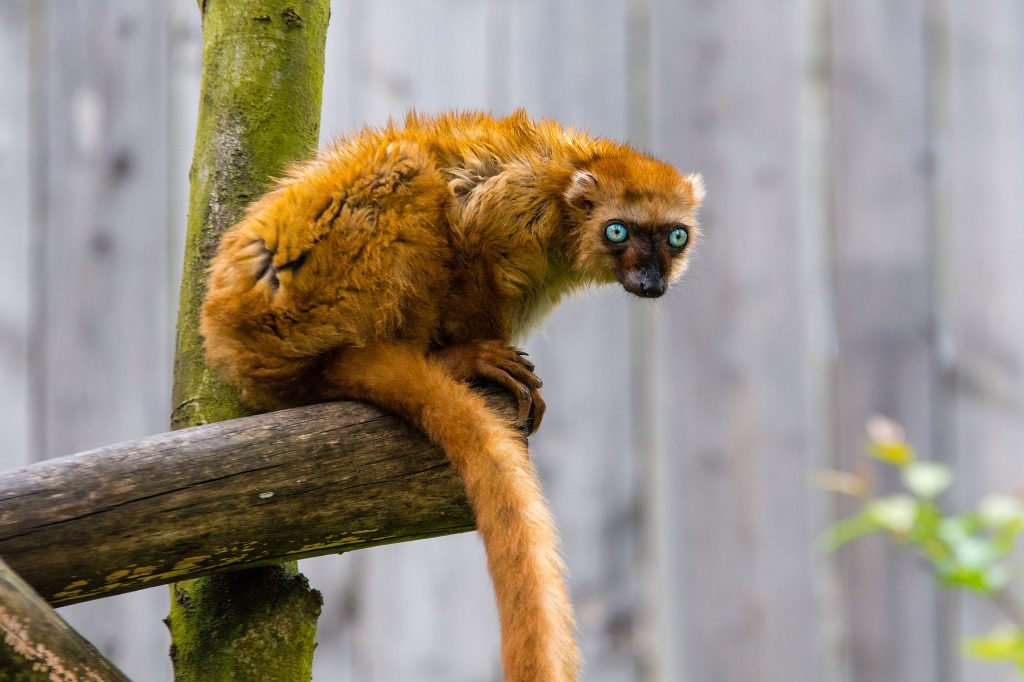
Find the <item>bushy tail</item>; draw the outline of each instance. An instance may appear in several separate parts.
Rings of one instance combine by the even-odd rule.
[[[393,346],[346,350],[328,371],[330,381],[339,387],[346,398],[363,399],[407,417],[443,449],[463,478],[487,555],[501,621],[503,662],[506,682],[570,682],[577,679],[580,657],[573,637],[574,619],[564,580],[564,566],[558,552],[556,531],[523,440],[509,425],[491,412],[479,396],[449,376],[441,366],[413,349]]]

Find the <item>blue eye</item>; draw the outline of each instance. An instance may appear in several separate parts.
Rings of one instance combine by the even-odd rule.
[[[682,228],[676,228],[671,231],[668,236],[668,242],[671,247],[678,249],[683,247],[686,243],[688,239],[688,233],[686,229]]]
[[[626,240],[628,236],[628,230],[622,223],[614,222],[607,225],[605,232],[607,239],[614,243],[620,243]]]

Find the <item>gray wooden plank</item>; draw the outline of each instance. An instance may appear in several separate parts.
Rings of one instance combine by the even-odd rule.
[[[498,625],[483,551],[475,534],[376,548],[366,552],[301,561],[300,568],[323,593],[325,601],[318,628],[318,647],[314,659],[314,680],[395,680],[454,681],[500,680]],[[411,106],[429,112],[453,108],[487,108],[488,85],[486,77],[487,6],[471,0],[447,0],[443,2],[334,2],[328,37],[321,139],[326,141],[362,125],[380,125],[390,116],[400,119]]]
[[[488,107],[487,6],[473,0],[448,0],[440,2],[388,0],[368,5],[349,1],[334,3],[328,37],[321,133],[322,143],[326,144],[336,136],[365,125],[382,125],[390,116],[399,119],[413,106],[426,113],[466,108],[483,109]]]
[[[44,317],[46,455],[53,456],[153,433],[166,427],[170,354],[166,299],[169,282],[167,275],[165,98],[164,13],[140,8],[135,2],[110,2],[99,6],[84,1],[47,4],[45,154],[44,194],[47,207],[44,264],[48,287]]]
[[[31,10],[29,0],[15,0],[0,5],[0,62],[4,67],[0,74],[0,90],[6,94],[0,100],[0,203],[4,208],[0,218],[0,232],[4,240],[4,247],[0,253],[0,289],[4,294],[0,299],[0,383],[5,393],[5,405],[0,414],[0,468],[9,469],[29,463],[32,448],[30,341],[32,336],[33,304],[37,295],[33,253],[32,151],[29,132],[34,98],[31,75]]]
[[[864,423],[870,415],[881,413],[903,422],[921,453],[931,454],[934,418],[936,350],[932,324],[929,142],[925,8],[922,2],[891,3],[882,1],[837,4],[832,13],[833,204],[834,274],[838,336],[837,469],[864,469]],[[854,680],[938,680],[937,592],[922,566],[880,537],[852,545],[841,552],[847,646]],[[893,493],[901,487],[891,468],[880,482],[882,490]],[[841,504],[840,512],[851,513],[855,505]]]
[[[936,216],[941,229],[941,265],[944,320],[951,340],[947,380],[943,386],[951,426],[948,433],[956,451],[956,478],[952,504],[959,508],[975,504],[980,497],[993,492],[1019,492],[1024,476],[1020,447],[1024,440],[1024,316],[1020,315],[1024,292],[1024,97],[1020,86],[1024,79],[1024,16],[1020,3],[1005,0],[980,3],[951,2],[944,5],[947,12],[948,68],[944,89],[949,99],[938,103],[946,112],[941,173],[944,181],[938,196]],[[1001,617],[990,605],[964,594],[958,635],[985,634]],[[962,660],[952,680],[1009,680],[1017,678],[1012,667]]]
[[[330,48],[346,54],[345,61],[328,68],[348,68],[345,86],[329,85],[327,92],[333,102],[343,87],[347,92],[347,117],[361,124],[380,125],[390,117],[399,119],[412,107],[431,113],[456,108],[486,108],[485,5],[471,0],[448,0],[441,2],[386,0],[360,8],[353,3],[338,3],[345,24],[335,24],[332,37],[342,38],[343,46]]]
[[[43,18],[40,83],[44,90],[38,144],[42,145],[39,193],[46,210],[42,229],[45,302],[41,309],[40,377],[44,456],[58,455],[165,430],[169,407],[172,328],[168,316],[166,145],[165,11],[162,5],[142,5],[126,0],[97,3],[57,1],[39,3]],[[167,636],[158,619],[166,612],[166,590],[156,590],[63,610],[62,615],[134,679],[168,679]]]
[[[442,538],[382,547],[347,555],[302,561],[299,566],[316,587],[324,591],[325,605],[318,627],[318,650],[314,658],[314,681],[409,680],[467,682],[501,680],[498,631],[493,625],[497,618],[483,552],[475,533]]]
[[[408,64],[413,93],[410,104],[420,110],[431,113],[456,109],[487,109],[490,104],[488,100],[487,5],[477,0],[450,0],[440,3],[435,0],[416,0],[402,4],[403,10],[410,13],[415,29],[414,58]]]
[[[325,146],[337,137],[354,130],[365,123],[361,120],[359,91],[363,77],[356,65],[364,63],[361,54],[364,27],[366,3],[360,3],[353,0],[333,0],[325,50],[325,68],[321,114],[320,139],[321,146]]]
[[[366,124],[380,125],[390,117],[400,117],[411,106],[416,88],[413,78],[412,63],[418,58],[416,36],[417,28],[412,7],[402,0],[385,0],[368,5],[362,12],[360,33],[351,38],[360,42],[355,72],[361,117]],[[380,40],[381,36],[387,36],[387,40]]]
[[[167,311],[169,320],[176,320],[186,232],[189,191],[189,173],[195,144],[202,65],[202,45],[201,16],[194,0],[170,0],[166,3],[167,23],[167,203],[168,247],[166,251]]]
[[[531,0],[511,4],[506,11],[508,56],[504,69],[508,79],[507,91],[510,108],[524,106],[534,116],[551,116],[565,123],[585,128],[597,134],[622,139],[628,137],[627,62],[627,8],[625,2],[610,0],[551,3]],[[495,57],[496,66],[500,66],[500,56]]]
[[[804,115],[818,110],[807,103],[814,63],[810,31],[816,27],[807,3],[679,3],[652,1],[652,147],[683,168],[704,171],[709,193],[702,215],[707,234],[690,274],[657,318],[655,364],[657,464],[653,488],[659,500],[660,517],[656,541],[666,562],[657,680],[821,680],[834,666],[822,585],[828,570],[813,544],[823,522],[807,475],[823,462],[820,399],[827,384],[821,361],[824,305],[811,285],[821,276],[822,236],[821,212],[804,194],[815,189],[802,166],[813,157],[800,147],[810,142],[800,125]]]
[[[327,84],[338,78],[353,78],[355,86],[328,85],[322,128],[327,132],[336,120],[378,122],[413,105],[431,112],[456,107],[497,108],[501,113],[523,105],[534,115],[550,115],[621,138],[626,133],[624,2],[571,3],[559,8],[546,3],[478,3],[459,0],[442,3],[379,3],[363,8],[347,4],[334,7],[346,20],[333,25],[328,50],[353,50],[358,54],[328,61]],[[631,567],[636,555],[635,476],[630,450],[629,417],[617,392],[629,385],[628,303],[619,292],[612,292],[568,304],[556,312],[545,333],[527,343],[543,372],[551,410],[532,447],[560,521],[580,612],[588,679],[635,679],[637,667],[634,636],[636,577]],[[343,672],[348,679],[498,679],[498,631],[482,552],[475,538],[450,538],[387,548],[345,557],[340,568],[323,559],[302,564],[327,597],[321,622],[322,647],[332,647],[336,637],[342,641],[342,652],[317,651],[316,677]],[[434,583],[444,596],[443,605],[416,608],[409,584]],[[401,623],[407,648],[398,656],[394,649],[396,623]],[[618,421],[624,424],[610,435],[597,426]],[[388,41],[366,45],[387,34]],[[330,575],[343,575],[340,587]],[[339,73],[338,65],[356,72]]]
[[[646,665],[643,637],[647,629],[640,592],[640,538],[643,531],[638,482],[642,454],[634,448],[633,355],[632,311],[642,304],[614,285],[564,302],[553,314],[543,330],[525,343],[544,378],[549,411],[542,429],[531,441],[531,452],[540,469],[561,533],[571,580],[572,595],[580,625],[579,639],[584,659],[584,677],[589,680],[639,680]],[[560,3],[532,2],[511,3],[504,10],[506,57],[494,56],[495,77],[508,76],[505,98],[509,107],[524,107],[535,116],[549,116],[600,135],[626,140],[629,135],[629,87],[627,75],[627,2],[574,0]]]

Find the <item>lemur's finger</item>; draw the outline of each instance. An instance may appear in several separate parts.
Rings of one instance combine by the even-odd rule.
[[[492,361],[496,361],[498,359],[502,359],[522,365],[533,371],[534,367],[534,363],[527,358],[526,353],[510,346],[491,346],[486,349],[485,357]]]
[[[536,433],[539,428],[546,410],[546,404],[538,390],[531,391],[531,411],[528,426],[528,434]]]
[[[543,381],[532,371],[532,367],[528,367],[509,359],[501,359],[495,364],[499,367],[530,388],[535,389],[542,387]]]
[[[485,366],[480,369],[481,376],[494,382],[512,391],[516,398],[518,405],[517,423],[527,423],[530,417],[532,400],[530,388],[499,367],[491,366]]]

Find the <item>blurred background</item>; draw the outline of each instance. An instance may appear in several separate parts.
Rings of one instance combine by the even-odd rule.
[[[1019,0],[617,0],[335,0],[327,48],[321,139],[416,108],[426,111],[471,107],[506,113],[518,107],[628,141],[706,178],[705,238],[688,277],[662,300],[648,304],[613,288],[567,302],[527,345],[544,379],[549,413],[531,447],[562,530],[590,681],[956,681],[1009,679],[1010,669],[960,660],[958,637],[986,631],[999,619],[989,605],[938,592],[922,565],[875,538],[826,556],[815,545],[822,530],[852,508],[809,484],[817,469],[862,469],[865,418],[879,411],[903,422],[921,454],[951,464],[958,481],[944,501],[957,510],[987,492],[1017,490],[1024,482],[1024,11]],[[175,314],[200,74],[201,36],[196,0],[0,0],[0,387],[0,465],[6,468],[167,430]],[[499,679],[497,622],[479,540],[469,534],[304,561],[302,568],[325,597],[315,669],[317,681],[475,681]],[[60,613],[139,682],[169,680],[166,587],[63,609]]]

